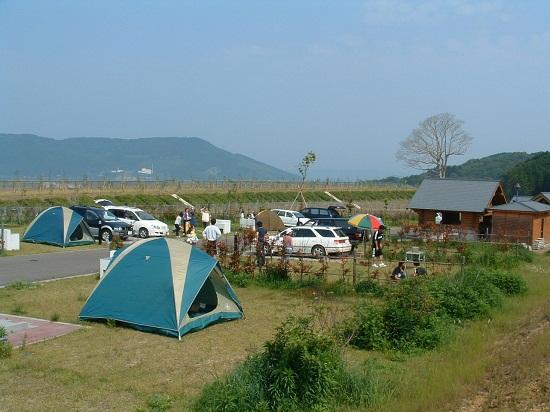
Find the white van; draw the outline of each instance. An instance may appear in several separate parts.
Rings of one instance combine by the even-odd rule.
[[[119,219],[132,225],[133,233],[141,238],[146,238],[152,236],[166,236],[170,233],[167,225],[141,209],[127,206],[116,206],[109,205],[103,207],[112,213]]]
[[[280,217],[282,221],[285,226],[291,226],[289,227],[295,226],[302,225],[309,221],[309,219],[305,217],[299,212],[291,210],[275,209],[270,209],[274,212]]]

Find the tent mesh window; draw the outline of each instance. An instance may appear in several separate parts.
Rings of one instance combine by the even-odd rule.
[[[194,317],[199,316],[212,311],[217,308],[218,302],[217,295],[214,286],[210,277],[208,277],[201,289],[194,300],[188,312],[189,317]]]
[[[84,235],[83,230],[81,225],[78,225],[70,236],[70,241],[78,241],[83,239]]]

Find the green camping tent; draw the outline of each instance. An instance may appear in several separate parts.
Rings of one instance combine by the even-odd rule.
[[[88,227],[80,215],[67,208],[59,206],[54,206],[43,211],[31,222],[23,236],[22,241],[33,243],[42,243],[65,247],[95,243]]]
[[[112,319],[141,330],[157,332],[181,338],[185,333],[203,328],[214,322],[242,318],[243,312],[239,301],[216,260],[199,249],[177,239],[161,238],[151,238],[133,243],[114,256],[103,278],[99,281],[80,313],[80,319]]]

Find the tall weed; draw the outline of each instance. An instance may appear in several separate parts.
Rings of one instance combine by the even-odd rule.
[[[196,411],[309,411],[332,410],[341,403],[360,405],[367,402],[368,376],[349,372],[346,367],[338,344],[332,337],[315,331],[311,318],[290,318],[279,327],[273,340],[266,343],[262,352],[250,357],[239,367],[222,381],[217,381],[205,388],[193,407]]]

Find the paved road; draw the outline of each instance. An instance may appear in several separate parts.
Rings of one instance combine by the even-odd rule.
[[[8,257],[0,257],[0,286],[19,280],[33,281],[54,279],[84,274],[95,273],[99,271],[99,258],[108,257],[109,253],[107,249],[95,249],[76,251],[68,251]]]

